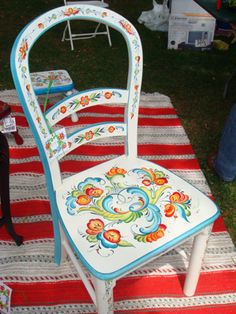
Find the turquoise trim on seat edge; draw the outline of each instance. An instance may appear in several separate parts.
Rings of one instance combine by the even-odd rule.
[[[170,249],[179,243],[197,233],[213,223],[220,215],[219,207],[216,205],[217,210],[216,214],[207,220],[187,232],[158,248],[143,256],[139,258],[133,262],[118,270],[114,272],[107,274],[102,273],[98,272],[89,264],[87,262],[83,257],[74,243],[69,234],[64,226],[62,219],[61,219],[59,211],[58,212],[59,219],[64,231],[69,239],[70,244],[86,268],[96,277],[102,280],[110,280],[115,279],[120,277],[124,274],[137,267],[141,264],[148,260],[153,258],[157,255]]]

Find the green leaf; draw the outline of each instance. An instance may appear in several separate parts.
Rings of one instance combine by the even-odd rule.
[[[162,195],[165,190],[169,188],[170,188],[172,187],[168,185],[164,185],[160,187],[155,193],[154,197],[151,202],[152,204],[156,204],[158,200]]]
[[[124,220],[125,223],[128,223],[134,221],[138,218],[142,216],[142,212],[135,212],[131,213],[131,212],[127,214],[127,218],[125,219]]]
[[[96,101],[95,96],[96,98],[96,93],[92,93],[89,97],[91,101]]]
[[[92,243],[97,242],[98,242],[98,240],[96,236],[97,235],[88,235],[86,239],[90,242],[94,242]]]
[[[166,177],[166,174],[162,171],[154,170],[154,172],[157,178],[158,177],[159,178]]]
[[[141,235],[139,234],[138,234],[134,236],[134,239],[138,241],[138,242],[142,242],[146,243],[146,236]]]
[[[121,240],[118,244],[119,246],[124,247],[134,247],[134,245],[127,241],[123,240]]]
[[[83,193],[80,192],[82,191],[77,190],[74,190],[71,192],[71,196],[75,198],[76,198]]]
[[[83,188],[83,190],[87,190],[85,189],[90,188],[94,187],[94,185],[90,183],[86,184]]]
[[[76,143],[81,143],[84,139],[84,137],[82,136],[77,136],[74,141]]]

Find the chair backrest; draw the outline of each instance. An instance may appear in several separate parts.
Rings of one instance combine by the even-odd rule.
[[[137,155],[137,126],[138,110],[142,77],[142,49],[139,36],[133,25],[123,17],[113,11],[95,6],[86,5],[82,5],[64,6],[49,11],[35,19],[24,28],[18,36],[12,49],[11,58],[11,69],[16,89],[26,117],[33,133],[43,164],[48,186],[49,184],[54,191],[62,182],[60,171],[59,160],[74,149],[97,138],[113,136],[124,136],[126,145],[125,154],[132,157]],[[29,53],[32,47],[39,37],[54,26],[65,21],[73,19],[94,21],[105,24],[115,29],[122,34],[127,44],[129,63],[129,68],[127,80],[127,89],[103,88],[82,91],[72,95],[59,102],[45,112],[42,111],[39,104],[33,88],[30,76],[29,57]],[[126,104],[125,109],[124,123],[110,122],[106,122],[88,126],[78,130],[72,134],[67,134],[68,142],[63,141],[64,134],[57,134],[53,129],[56,123],[75,112],[79,111],[90,106],[111,103],[122,103]]]

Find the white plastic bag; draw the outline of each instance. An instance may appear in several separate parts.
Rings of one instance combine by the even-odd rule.
[[[140,17],[138,18],[138,22],[142,24],[143,23],[148,28],[153,31],[168,31],[169,10],[169,9],[167,5],[168,0],[163,0],[163,4],[157,4],[155,0],[153,0],[153,9],[149,11],[145,11],[141,13]]]

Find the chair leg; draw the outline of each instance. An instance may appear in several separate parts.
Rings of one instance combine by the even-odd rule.
[[[62,262],[66,261],[67,255],[68,255],[64,245],[65,242],[68,243],[67,240],[66,235],[65,237],[64,231],[63,231],[61,226],[59,222],[60,235],[61,243],[61,262]]]
[[[59,227],[59,222],[58,222],[55,220],[54,220],[53,221],[54,239],[54,260],[55,264],[60,265],[61,261],[61,253],[62,255],[61,248],[61,243]],[[53,214],[55,218],[56,219],[57,218],[55,214],[51,211],[52,215],[53,216]],[[52,217],[52,219],[55,219],[54,218]]]
[[[62,250],[62,244],[60,230],[60,223],[55,209],[52,209],[51,208],[51,212],[53,224],[54,242],[54,262],[58,265],[60,265],[63,253]],[[57,207],[54,191],[53,191],[49,189],[48,188],[49,194],[54,195],[54,197],[51,197],[50,202],[52,207],[54,206],[55,208]],[[49,183],[48,186],[49,187],[50,187]]]
[[[66,37],[67,27],[68,29],[68,25],[66,22],[66,25],[64,29],[61,41],[64,42]]]
[[[71,114],[71,121],[74,122],[78,122],[79,118],[78,120],[78,116],[76,112],[75,112]],[[65,93],[66,97],[67,97],[73,94],[74,93],[70,90],[71,91],[68,91]]]
[[[107,34],[108,38],[109,45],[111,48],[112,45],[110,33],[109,27],[106,25]]]
[[[195,236],[191,255],[188,269],[187,274],[185,281],[184,288],[184,294],[187,296],[193,296],[195,292],[197,285],[201,269],[201,267],[207,245],[207,241],[208,241],[212,226],[205,228],[201,233]]]
[[[75,123],[76,122],[78,122],[79,118],[78,120],[78,116],[77,113],[72,113],[71,116],[71,121]]]
[[[113,314],[113,290],[115,283],[116,282],[112,280],[110,281],[104,281],[94,277],[93,283],[94,285],[96,298],[97,312],[99,314]]]
[[[69,40],[71,45],[71,49],[72,51],[74,50],[73,37],[70,24],[70,21],[67,21],[67,24],[63,32],[62,41],[63,43],[65,40]],[[101,23],[98,23],[98,24],[95,29],[93,34],[81,34],[80,36],[82,37],[83,35],[83,38],[75,38],[78,39],[87,39],[95,37],[99,34],[98,30],[99,30]],[[101,34],[107,34],[109,44],[110,48],[112,45],[110,33],[109,27],[106,24],[106,32],[102,32]],[[66,38],[66,33],[68,29],[69,38]],[[79,34],[77,35],[78,37],[79,35]],[[74,36],[76,36],[75,34]]]
[[[72,52],[74,49],[73,40],[72,35],[70,23],[70,21],[67,21],[67,29],[68,27],[69,38]]]
[[[89,37],[87,38],[91,38],[96,37],[96,36],[101,25],[101,23],[98,23],[95,29],[93,35],[91,32],[92,35]]]

